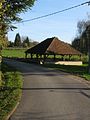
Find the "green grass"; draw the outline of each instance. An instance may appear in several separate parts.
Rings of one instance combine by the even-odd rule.
[[[90,81],[90,74],[83,74],[83,76],[85,79]]]
[[[25,49],[3,49],[2,52],[2,56],[7,57],[12,57],[25,58],[25,53],[23,53],[27,50]]]
[[[49,64],[45,64],[42,66],[46,67],[51,68],[62,71],[67,72],[73,74],[78,75],[85,78],[86,80],[90,80],[90,74],[88,72],[88,66],[86,65],[79,66],[67,65],[63,65]]]
[[[1,65],[2,67],[2,80],[0,88],[0,120],[5,120],[5,119],[10,112],[11,112],[18,102],[20,100],[21,96],[22,80],[22,78],[19,72],[10,67],[6,66],[8,65],[3,64]]]

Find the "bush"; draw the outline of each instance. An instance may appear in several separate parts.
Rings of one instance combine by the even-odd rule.
[[[79,61],[80,59],[80,57],[78,56],[71,56],[70,60],[73,61]]]
[[[87,55],[84,55],[82,58],[83,63],[88,63],[88,59],[89,59]]]

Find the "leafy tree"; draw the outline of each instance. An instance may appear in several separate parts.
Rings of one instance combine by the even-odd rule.
[[[29,38],[27,36],[23,41],[23,47],[29,47],[30,45]]]
[[[14,47],[14,43],[12,41],[8,41],[8,47]]]
[[[72,45],[75,49],[79,50],[80,48],[80,38],[76,37],[78,38],[76,38],[72,41]]]
[[[21,38],[19,34],[20,33],[17,33],[15,38],[14,45],[14,46],[19,47],[21,47],[22,42],[21,44]]]
[[[78,31],[78,37],[73,40],[72,42],[72,46],[83,53],[86,54],[88,53],[88,41],[86,31],[87,26],[89,26],[90,24],[90,20],[85,21],[83,20],[84,21],[79,21],[77,25]]]
[[[0,46],[5,47],[7,46],[7,41],[6,32],[5,34],[7,27],[5,24],[1,24],[0,22]]]
[[[3,49],[4,48],[8,46],[8,38],[5,36],[1,36],[0,39],[0,45]]]
[[[38,42],[28,38],[29,37],[24,37],[23,35],[22,39],[23,43],[23,47],[32,47],[38,44]]]
[[[22,12],[24,12],[28,9],[31,8],[35,0],[1,0],[0,3],[0,22],[2,19],[2,22],[6,23],[4,22],[11,23],[13,21],[20,21],[21,20],[18,14]]]
[[[19,15],[21,12],[25,12],[32,7],[35,1],[36,0],[0,0],[0,36],[1,40],[0,41],[3,41],[3,39],[5,36],[5,35],[9,29],[12,30],[15,28],[15,27],[11,25],[11,23],[17,21],[15,22],[19,22],[21,19],[19,16]]]
[[[90,25],[90,20],[84,21],[86,20],[81,20],[83,21],[79,21],[77,24],[77,25],[79,36],[81,36],[86,29],[87,26]]]
[[[34,46],[38,44],[40,42],[34,41],[32,42],[32,46]]]

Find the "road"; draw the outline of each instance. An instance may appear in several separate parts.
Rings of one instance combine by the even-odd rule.
[[[10,65],[15,67],[22,72],[23,78],[24,80],[22,97],[20,103],[18,107],[12,116],[10,120],[90,120],[90,85],[86,83],[83,79],[66,73],[58,71],[55,71],[50,69],[44,68],[40,66],[32,64],[23,63],[11,60],[3,60],[6,62]]]

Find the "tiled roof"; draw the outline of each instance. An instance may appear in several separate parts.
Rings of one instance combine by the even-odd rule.
[[[45,53],[49,54],[53,54],[68,55],[81,55],[81,53],[72,47],[68,44],[60,40],[56,37],[52,37],[54,38],[49,38],[45,40],[33,47],[27,50],[25,53],[41,54],[47,54]]]

